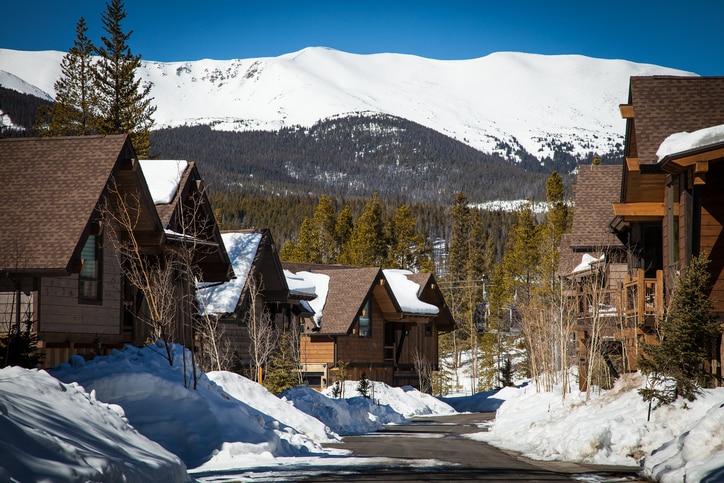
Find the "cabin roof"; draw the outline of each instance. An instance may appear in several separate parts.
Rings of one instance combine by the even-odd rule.
[[[724,123],[724,77],[635,76],[630,78],[629,104],[633,106],[633,119],[628,120],[626,145],[630,149],[634,145],[637,153],[625,153],[628,156],[638,157],[639,165],[654,165],[658,163],[657,151],[662,142],[672,133],[692,131]],[[631,128],[635,129],[635,143],[631,142]]]
[[[623,247],[622,241],[611,232],[610,223],[615,216],[613,209],[613,204],[619,202],[623,169],[622,165],[580,165],[578,169],[577,179],[574,186],[575,200],[571,232],[563,236],[559,250],[559,264],[558,273],[562,275],[569,274],[581,262],[581,253],[590,251],[599,252]]]
[[[335,335],[340,334],[347,334],[355,322],[358,314],[365,302],[377,286],[387,287],[387,284],[379,284],[385,278],[380,268],[365,268],[336,265],[289,263],[283,263],[285,269],[297,274],[307,272],[326,275],[329,279],[325,303],[323,309],[323,319],[320,327],[319,334]],[[395,305],[397,310],[396,302],[387,288],[382,292],[376,292],[387,299],[386,303]]]
[[[613,204],[620,200],[620,187],[624,168],[620,165],[580,165],[578,169],[577,179],[575,185],[575,203],[571,231],[568,240],[571,248],[575,251],[579,251],[599,248],[622,247],[622,243],[612,232],[609,226],[610,221],[614,218]]]
[[[69,273],[91,223],[100,217],[99,206],[121,164],[129,175],[118,177],[134,180],[134,188],[149,209],[145,214],[149,229],[161,231],[160,220],[151,208],[150,195],[134,165],[135,153],[127,135],[88,136],[40,138],[17,138],[0,140],[0,175],[3,191],[3,201],[0,210],[0,249],[5,259],[0,261],[0,271],[10,269],[17,272],[58,273]]]

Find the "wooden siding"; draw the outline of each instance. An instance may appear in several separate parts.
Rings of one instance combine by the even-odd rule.
[[[654,202],[663,203],[665,200],[665,188],[666,174],[653,174],[647,173],[643,174],[637,171],[627,171],[627,178],[625,198],[624,203],[649,203]]]
[[[33,283],[32,279],[26,279],[20,282],[20,292],[17,292],[17,285],[9,279],[4,277],[0,277],[0,331],[7,333],[10,323],[15,323],[18,319],[18,296],[20,308],[19,312],[21,321],[27,320],[28,314],[33,321],[36,321],[37,310],[35,304],[37,298],[33,289]]]
[[[378,303],[376,297],[374,297],[371,306],[371,335],[368,337],[359,337],[359,332],[358,321],[354,325],[351,335],[338,337],[338,351],[337,356],[339,361],[343,361],[351,364],[355,366],[360,364],[377,365],[384,363],[384,334],[385,330],[384,326],[385,322],[381,307]]]
[[[711,261],[709,268],[712,275],[713,288],[711,294],[711,298],[715,305],[715,312],[724,312],[724,205],[720,187],[724,186],[724,165],[720,163],[711,163],[706,185],[701,187],[702,195],[700,246],[700,251],[707,254]]]
[[[317,336],[305,334],[301,336],[300,345],[300,355],[302,364],[313,363],[323,363],[334,364],[335,343],[329,336]]]
[[[39,321],[38,328],[41,339],[45,339],[52,333],[120,334],[122,324],[121,289],[122,285],[120,267],[110,243],[106,243],[103,253],[102,299],[98,304],[79,303],[78,296],[79,282],[77,274],[64,277],[46,277],[41,280],[39,299]]]

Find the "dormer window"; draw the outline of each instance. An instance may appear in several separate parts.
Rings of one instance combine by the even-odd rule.
[[[102,299],[101,261],[102,257],[101,235],[89,235],[81,252],[81,271],[79,275],[79,303],[99,303]]]

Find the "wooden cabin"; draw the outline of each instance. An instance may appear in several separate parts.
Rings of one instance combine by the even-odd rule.
[[[625,363],[617,360],[626,350],[617,333],[623,314],[623,294],[627,271],[627,254],[625,246],[614,234],[609,224],[613,216],[613,203],[619,200],[622,167],[618,165],[580,165],[577,170],[577,177],[574,186],[574,206],[571,232],[563,235],[559,252],[559,264],[558,273],[566,282],[565,294],[574,320],[572,329],[574,340],[572,353],[566,354],[568,360],[579,365],[579,386],[585,390],[587,379],[586,372],[593,342],[597,354],[613,368],[612,359],[616,359],[618,370],[626,370]]]
[[[359,380],[364,372],[366,378],[397,386],[409,385],[419,387],[419,375],[415,368],[415,358],[421,358],[431,365],[434,371],[438,369],[438,333],[454,329],[454,322],[433,275],[429,274],[408,274],[376,268],[360,268],[331,265],[313,265],[285,263],[284,267],[292,273],[315,281],[318,298],[309,303],[315,311],[315,317],[308,319],[301,337],[300,352],[305,381],[312,387],[323,388],[333,383],[339,376],[340,369],[346,371],[346,379]],[[411,294],[416,301],[408,302]]]
[[[252,344],[249,331],[252,318],[258,323],[268,324],[273,330],[280,331],[297,328],[300,323],[299,314],[305,311],[299,308],[299,300],[313,299],[314,295],[290,292],[272,235],[268,229],[258,230],[253,229],[221,233],[222,239],[234,270],[235,278],[222,284],[212,284],[199,290],[198,297],[202,313],[207,316],[216,318],[222,326],[223,336],[229,343],[233,354],[233,365],[240,371],[256,381],[259,375],[249,372],[252,365],[249,350]]]
[[[671,293],[677,275],[685,271],[692,257],[705,252],[709,258],[713,285],[711,295],[717,314],[724,315],[724,192],[721,188],[724,177],[724,138],[711,133],[701,137],[702,130],[717,130],[724,122],[724,77],[688,77],[652,76],[631,78],[628,102],[620,106],[622,117],[626,119],[625,158],[619,201],[613,205],[615,217],[611,225],[629,250],[629,277],[647,282],[648,291],[638,293],[638,298],[651,315],[660,315]],[[655,338],[655,327],[650,327],[646,317],[640,317],[629,327],[638,340]],[[722,338],[711,352],[710,372],[721,380]]]
[[[136,305],[128,303],[129,284],[123,274],[119,254],[110,236],[112,232],[127,240],[133,238],[142,257],[161,258],[170,243],[128,136],[123,134],[106,136],[0,139],[0,177],[3,181],[3,202],[0,206],[0,327],[4,334],[13,326],[31,324],[45,357],[45,367],[64,362],[71,354],[98,355],[125,344],[144,340],[147,328],[137,322],[135,315],[145,301],[136,299]],[[106,214],[122,203],[133,213],[132,233],[110,222]],[[216,258],[223,261],[224,255],[218,252]]]

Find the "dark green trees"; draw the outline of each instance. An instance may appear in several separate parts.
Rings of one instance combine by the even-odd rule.
[[[140,65],[141,56],[132,54],[127,42],[133,31],[124,32],[120,25],[126,14],[122,0],[110,0],[106,5],[106,11],[102,16],[103,27],[108,36],[101,36],[101,45],[96,49],[100,59],[97,66],[95,79],[98,92],[98,100],[97,107],[99,115],[98,132],[102,134],[118,134],[127,133],[131,135],[132,142],[139,157],[147,157],[150,147],[150,130],[153,124],[152,116],[156,109],[151,103],[150,84],[141,85],[141,79],[136,77],[136,71]]]
[[[286,242],[279,254],[284,261],[307,263],[342,264],[352,266],[361,266],[408,269],[414,271],[432,271],[434,265],[424,237],[418,230],[415,215],[409,206],[401,205],[391,215],[376,194],[365,205],[364,211],[355,219],[350,206],[346,205],[341,211],[337,212],[334,201],[325,195],[321,197],[312,217],[305,217],[295,241]]]
[[[639,361],[639,367],[645,373],[649,374],[652,386],[640,391],[644,399],[650,401],[656,399],[660,405],[674,402],[679,396],[694,401],[699,387],[705,385],[710,376],[705,369],[708,359],[711,344],[718,332],[718,324],[713,315],[713,304],[709,297],[710,283],[710,276],[707,257],[703,255],[693,258],[683,275],[677,281],[668,314],[659,322],[660,343],[656,345],[644,345],[644,354]]]
[[[130,134],[135,150],[139,157],[147,157],[150,147],[150,130],[153,125],[152,117],[156,109],[151,103],[150,84],[142,84],[136,73],[140,65],[141,56],[132,54],[127,42],[133,31],[123,32],[120,22],[127,16],[121,0],[110,0],[106,5],[106,11],[102,16],[103,27],[107,35],[101,37],[101,45],[95,48],[86,35],[87,27],[83,16],[79,20],[76,27],[76,40],[61,64],[62,76],[55,84],[56,98],[52,108],[41,109],[35,126],[41,135],[53,136],[99,134]]]
[[[54,84],[56,95],[54,104],[48,108],[41,107],[35,128],[42,136],[72,136],[93,134],[97,132],[96,107],[97,99],[95,85],[95,70],[93,58],[94,46],[86,34],[88,29],[84,17],[78,20],[76,27],[76,38],[73,45],[61,62],[61,77]]]

